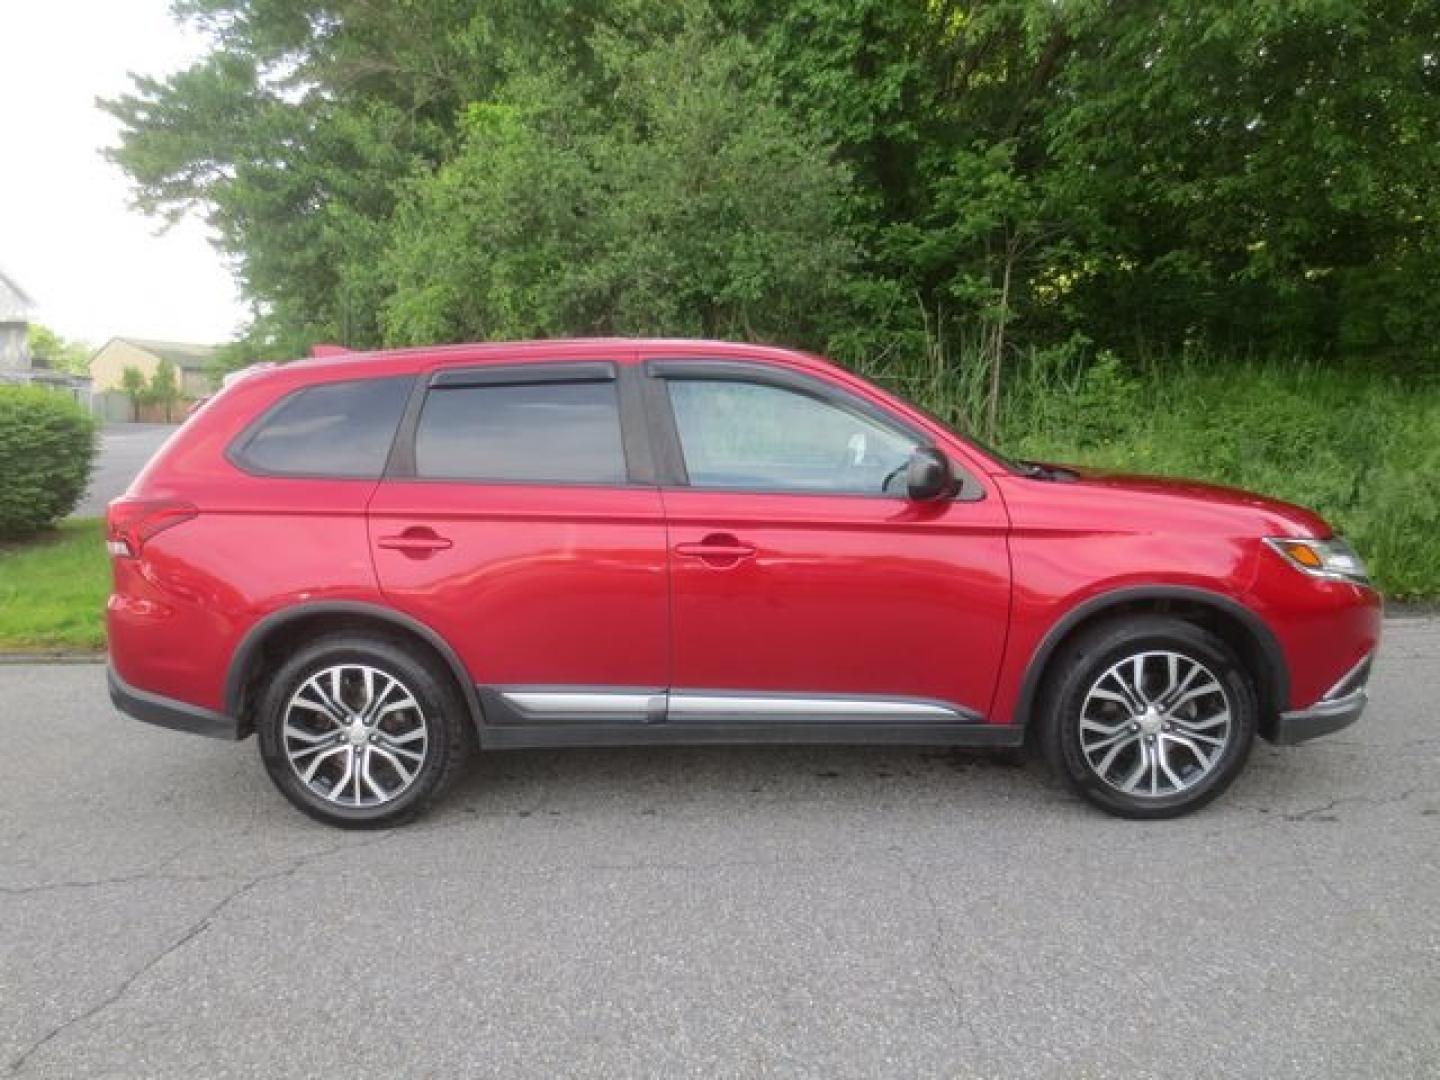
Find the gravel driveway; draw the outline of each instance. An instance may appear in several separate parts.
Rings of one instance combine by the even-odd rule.
[[[0,794],[0,1061],[22,1076],[946,1076],[1405,1077],[1440,1076],[1440,620],[1391,622],[1369,715],[1351,731],[1295,751],[1261,746],[1231,795],[1199,815],[1167,824],[1111,821],[1062,792],[1037,767],[1013,768],[961,753],[803,749],[578,751],[487,756],[428,819],[394,832],[346,834],[315,825],[288,808],[261,773],[253,742],[231,745],[160,731],[114,715],[97,666],[0,667],[0,727],[7,766]]]

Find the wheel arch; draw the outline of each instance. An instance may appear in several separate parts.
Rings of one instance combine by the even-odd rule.
[[[1129,614],[1151,613],[1168,614],[1199,623],[1218,634],[1236,651],[1256,682],[1261,704],[1260,733],[1269,734],[1279,712],[1287,707],[1290,690],[1289,668],[1277,638],[1256,612],[1227,595],[1195,587],[1158,585],[1126,587],[1091,597],[1070,610],[1049,629],[1028,661],[1015,707],[1015,720],[1028,728],[1052,661],[1064,644],[1086,628],[1106,620]]]
[[[328,630],[373,628],[404,638],[431,654],[450,673],[466,704],[472,728],[477,732],[483,716],[476,688],[459,656],[438,632],[417,619],[381,605],[364,601],[334,601],[305,602],[274,611],[259,620],[246,632],[229,663],[224,690],[225,713],[239,721],[242,736],[254,728],[249,714],[253,704],[255,676],[265,670],[267,656],[284,641],[308,638]]]

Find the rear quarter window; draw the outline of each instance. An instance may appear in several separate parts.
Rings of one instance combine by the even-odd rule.
[[[322,384],[294,391],[272,406],[241,435],[230,449],[231,461],[244,470],[261,475],[377,479],[382,475],[413,381],[410,377],[391,377]]]

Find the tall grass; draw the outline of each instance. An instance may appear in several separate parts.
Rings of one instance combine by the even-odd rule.
[[[1002,406],[996,444],[1012,456],[1204,479],[1254,490],[1316,509],[1357,545],[1382,589],[1393,599],[1440,599],[1440,378],[1279,359],[1220,362],[1201,356],[1123,364],[1108,354],[1086,364],[1064,351],[1031,354],[1013,365]],[[966,431],[978,432],[985,401],[984,365],[975,358],[931,355],[895,370],[868,373]]]

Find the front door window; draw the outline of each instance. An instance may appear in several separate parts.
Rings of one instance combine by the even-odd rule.
[[[766,383],[708,379],[670,379],[669,393],[690,487],[744,491],[903,496],[905,467],[919,440],[870,417],[800,391]]]

